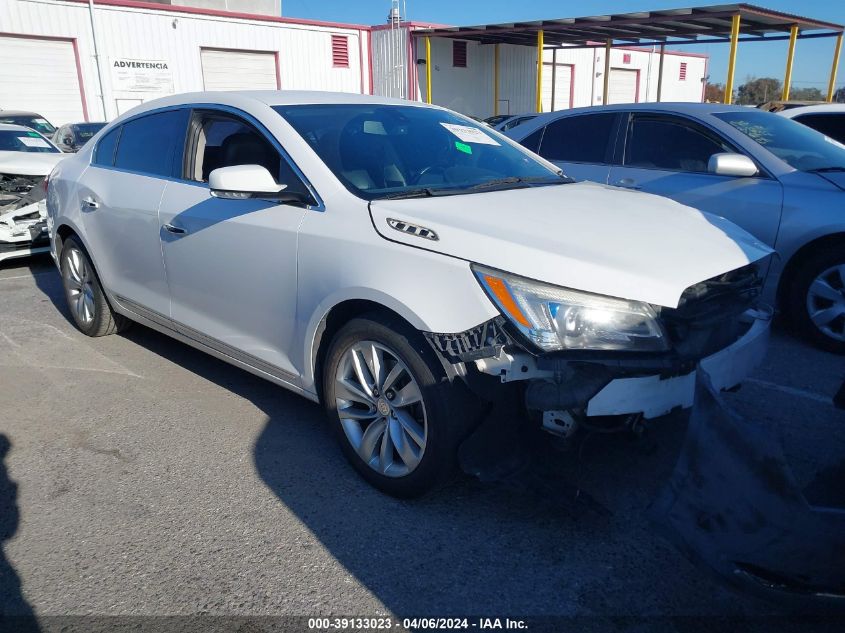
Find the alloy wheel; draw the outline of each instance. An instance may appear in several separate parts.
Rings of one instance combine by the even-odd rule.
[[[65,251],[64,258],[66,263],[64,269],[64,279],[70,307],[75,313],[79,321],[86,326],[93,322],[96,315],[96,306],[93,283],[93,274],[87,262],[85,257],[79,249],[71,247]]]
[[[809,286],[806,303],[810,318],[815,326],[825,335],[838,341],[845,342],[845,264],[838,264],[827,269],[817,276]]]
[[[409,474],[418,466],[425,452],[428,430],[426,412],[420,388],[407,366],[388,347],[373,341],[361,341],[351,346],[342,357],[335,374],[335,391],[337,412],[346,437],[360,458],[378,473],[390,477],[401,477]]]

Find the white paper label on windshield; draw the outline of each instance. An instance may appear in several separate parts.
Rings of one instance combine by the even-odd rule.
[[[28,147],[41,147],[48,148],[51,146],[45,140],[41,138],[33,137],[25,136],[27,137],[18,137],[18,140]]]
[[[472,127],[450,124],[441,122],[441,125],[457,137],[463,142],[468,143],[482,144],[499,146],[501,144],[485,133],[480,129]]]

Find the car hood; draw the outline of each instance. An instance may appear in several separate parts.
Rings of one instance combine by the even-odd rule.
[[[45,153],[10,151],[0,151],[0,174],[4,174],[30,176],[44,176],[49,175],[53,168],[60,160],[64,159],[68,155],[61,153]]]
[[[386,239],[460,258],[555,285],[676,308],[685,288],[770,255],[771,249],[729,221],[659,196],[585,182],[581,183],[463,195],[395,200],[374,200],[369,206],[375,230]],[[434,231],[436,240],[408,232],[408,224]]]

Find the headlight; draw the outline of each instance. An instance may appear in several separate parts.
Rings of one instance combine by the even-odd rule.
[[[649,304],[582,292],[539,282],[479,266],[473,265],[473,270],[490,298],[526,337],[544,351],[551,351],[575,349],[584,350],[664,351],[668,349],[666,338],[657,318],[658,311]]]

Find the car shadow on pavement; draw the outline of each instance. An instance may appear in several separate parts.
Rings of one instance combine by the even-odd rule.
[[[6,557],[2,543],[13,538],[18,528],[20,514],[17,502],[17,484],[9,477],[5,460],[11,448],[11,442],[6,435],[0,433],[0,632],[13,631],[24,633],[39,631],[33,610],[24,597],[21,590],[21,581],[16,571]]]
[[[327,551],[391,612],[401,617],[457,615],[506,616],[513,615],[607,617],[626,616],[653,618],[655,614],[702,612],[723,615],[772,613],[769,604],[736,596],[712,582],[653,531],[643,511],[672,468],[685,428],[684,416],[670,416],[659,421],[653,436],[638,440],[622,434],[591,436],[574,451],[545,453],[544,474],[551,479],[589,492],[604,511],[573,514],[567,506],[500,484],[486,484],[461,475],[445,488],[419,500],[403,501],[387,497],[367,485],[343,459],[321,407],[270,383],[144,327],[134,327],[122,336],[251,402],[267,415],[265,424],[252,447],[232,447],[236,450],[251,450],[257,474],[284,506],[295,514]],[[326,578],[324,591],[344,584],[341,578]],[[347,616],[373,615],[351,607]],[[342,594],[333,596],[333,603],[348,604]],[[589,621],[579,623],[579,630],[592,630]]]

